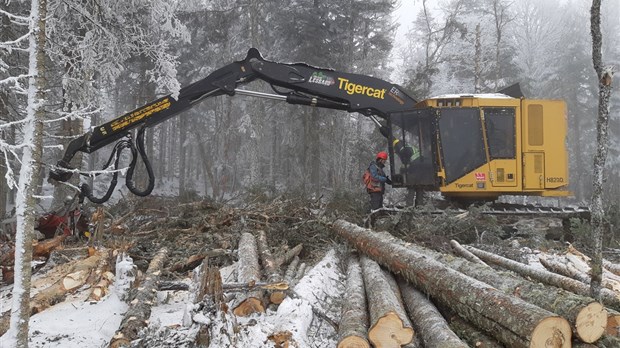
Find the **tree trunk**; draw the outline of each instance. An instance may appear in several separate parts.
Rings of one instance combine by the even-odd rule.
[[[468,347],[450,328],[448,324],[432,302],[428,298],[428,297],[414,288],[415,287],[399,278],[399,285],[402,297],[412,321],[418,330],[418,334],[426,347],[441,348],[466,348]]]
[[[260,270],[256,239],[251,233],[243,233],[240,239],[238,249],[238,273],[237,277],[238,282],[250,284],[255,283],[260,281]],[[247,316],[256,312],[265,312],[265,308],[263,302],[263,291],[259,289],[248,292],[249,293],[243,295],[239,294],[232,307],[234,315],[241,316]]]
[[[523,276],[528,277],[546,284],[561,288],[582,296],[590,296],[590,288],[585,284],[573,279],[547,271],[536,268],[508,259],[502,257],[470,246],[464,246],[468,250],[485,261],[490,262],[517,273]],[[620,308],[620,302],[615,293],[607,289],[601,289],[601,300],[603,304],[617,310]]]
[[[397,347],[408,344],[413,340],[414,335],[414,331],[410,324],[403,307],[388,281],[383,274],[379,265],[374,261],[366,257],[362,257],[360,261],[367,295],[370,317],[370,328],[368,332],[368,337],[373,346],[378,347]]]
[[[604,171],[608,150],[609,136],[608,132],[609,124],[610,98],[612,89],[613,67],[609,66],[603,66],[602,57],[601,9],[601,0],[593,0],[591,10],[592,61],[598,78],[599,95],[597,125],[597,150],[595,154],[593,166],[593,192],[591,200],[591,222],[593,231],[594,249],[592,260],[591,291],[593,297],[599,299],[603,296],[601,287],[603,266],[602,257],[602,248],[603,238],[606,226],[604,217],[603,194]]]
[[[347,279],[345,297],[338,333],[339,338],[337,348],[370,348],[367,338],[368,324],[368,314],[367,310],[365,289],[359,259],[356,254],[350,254],[347,263]]]
[[[515,347],[533,347],[546,343],[556,347],[570,347],[571,329],[569,324],[565,319],[513,296],[508,295],[486,284],[464,275],[436,261],[403,246],[385,241],[379,234],[339,219],[334,224],[334,230],[358,249],[406,279],[420,289],[433,296],[447,306],[454,309],[466,319],[492,333],[498,340]]]
[[[32,245],[32,239],[35,223],[36,189],[41,173],[43,126],[43,121],[45,117],[45,56],[47,4],[47,0],[32,0],[31,5],[29,29],[31,33],[29,40],[29,81],[27,113],[23,127],[23,144],[27,145],[23,148],[16,206],[16,229],[14,275],[13,296],[10,324],[9,342],[14,341],[16,347],[27,347],[29,330]]]
[[[111,348],[125,347],[130,345],[138,336],[139,331],[146,327],[151,313],[151,308],[154,303],[158,286],[159,277],[168,256],[168,250],[165,248],[161,248],[151,261],[145,275],[145,279],[138,290],[134,300],[131,302],[131,306],[125,314],[119,329],[113,337],[110,343]]]

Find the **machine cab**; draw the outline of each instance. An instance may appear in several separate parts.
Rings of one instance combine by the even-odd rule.
[[[570,196],[568,189],[568,165],[565,141],[566,133],[566,107],[563,101],[514,98],[501,94],[482,94],[478,95],[449,95],[432,98],[419,102],[414,110],[391,113],[388,121],[390,132],[388,142],[393,187],[411,187],[439,191],[445,196],[457,198],[492,200],[502,195]]]

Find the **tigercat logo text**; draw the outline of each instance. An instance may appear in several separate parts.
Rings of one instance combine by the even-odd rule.
[[[339,77],[339,89],[344,90],[350,95],[357,94],[362,94],[371,97],[379,99],[384,99],[386,89],[379,89],[357,84],[351,82],[347,79]]]
[[[116,121],[112,122],[110,126],[113,132],[118,130],[122,130],[128,126],[140,121],[151,116],[153,114],[169,108],[171,104],[170,98],[166,98],[129,113],[120,119]]]
[[[456,187],[460,189],[463,188],[473,188],[473,183],[469,184],[458,184],[457,182]]]

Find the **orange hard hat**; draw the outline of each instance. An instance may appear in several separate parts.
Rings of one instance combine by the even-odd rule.
[[[377,154],[376,158],[379,159],[387,160],[388,159],[388,155],[387,152],[383,151],[382,151],[378,153]]]

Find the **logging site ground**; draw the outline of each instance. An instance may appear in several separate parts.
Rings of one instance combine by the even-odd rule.
[[[587,222],[573,218],[568,224],[557,218],[484,215],[480,208],[438,211],[431,205],[376,213],[369,228],[364,198],[344,195],[327,201],[251,194],[234,204],[155,197],[126,199],[108,208],[91,211],[94,235],[90,240],[59,236],[35,244],[31,297],[30,347],[44,347],[442,347],[619,347],[620,293],[620,250],[613,238],[605,241],[604,291],[600,303],[588,297],[588,254],[592,247]],[[6,333],[12,303],[10,261],[4,257],[0,284],[1,334]],[[3,240],[0,246],[3,255],[9,255],[12,241]]]

